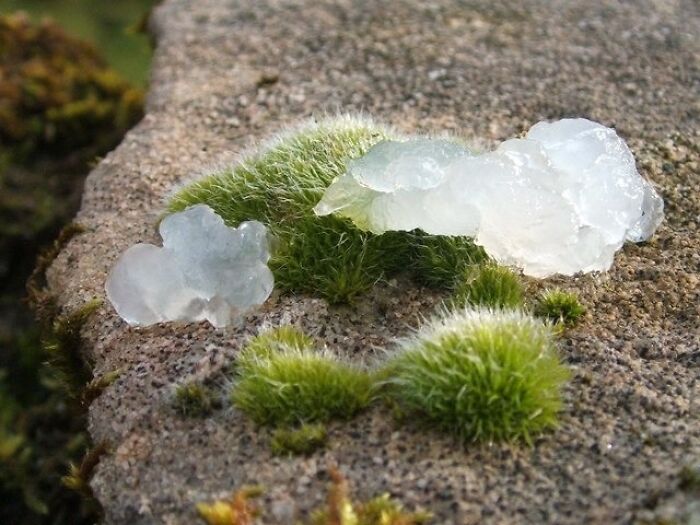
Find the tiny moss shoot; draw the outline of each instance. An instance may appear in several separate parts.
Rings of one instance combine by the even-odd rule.
[[[462,273],[462,277],[456,284],[453,299],[456,306],[463,306],[467,305],[497,308],[508,308],[512,309],[521,307],[523,303],[523,288],[519,276],[507,267],[498,266],[492,263],[488,263],[483,265],[466,268]]]
[[[331,468],[329,473],[331,480],[326,507],[313,512],[309,525],[417,525],[426,523],[432,518],[428,512],[408,512],[403,509],[400,503],[395,501],[387,494],[372,499],[366,502],[357,502],[350,499],[348,482],[337,468]]]
[[[296,429],[283,428],[277,429],[273,434],[271,441],[271,449],[274,454],[279,456],[302,455],[310,455],[317,450],[324,447],[327,441],[327,432],[325,426],[321,424],[304,424]]]
[[[467,260],[480,258],[483,253],[467,238],[454,238],[449,241],[435,241],[434,237],[415,232],[388,232],[380,236],[360,230],[348,220],[333,216],[317,217],[312,211],[333,179],[345,173],[349,160],[363,156],[374,144],[389,138],[400,138],[395,132],[366,120],[349,117],[337,117],[305,128],[280,140],[269,148],[248,158],[238,165],[195,182],[180,191],[169,201],[168,212],[177,212],[196,204],[206,203],[232,227],[246,220],[257,220],[267,225],[280,244],[269,264],[275,275],[276,286],[282,290],[317,294],[333,303],[350,301],[386,275],[402,271],[414,273],[419,280],[436,285],[452,284],[451,278]]]
[[[106,373],[100,377],[93,378],[85,387],[81,393],[80,402],[82,406],[86,409],[90,406],[91,403],[101,395],[103,391],[117,380],[121,374],[121,370],[117,370]]]
[[[279,335],[263,334],[250,342],[240,356],[237,369],[237,377],[231,395],[232,403],[259,424],[288,425],[310,422],[322,422],[334,419],[349,419],[372,402],[374,391],[374,380],[367,371],[340,360],[328,352],[281,343]],[[299,340],[302,336],[296,335],[293,340]],[[268,340],[267,346],[260,343]]]
[[[79,399],[84,388],[91,379],[92,375],[91,369],[84,359],[80,352],[81,341],[80,336],[82,327],[87,320],[102,304],[101,300],[96,299],[87,303],[69,314],[57,317],[53,322],[50,332],[43,342],[45,352],[48,356],[48,364],[57,382],[71,398]]]
[[[234,493],[230,499],[215,501],[211,503],[198,503],[196,507],[199,514],[203,521],[208,525],[252,525],[256,522],[256,518],[259,514],[259,510],[250,500],[261,496],[263,492],[262,488],[258,486],[244,487]]]
[[[555,323],[560,323],[567,327],[571,327],[576,325],[585,312],[585,308],[580,302],[577,295],[571,292],[567,292],[557,289],[544,291],[538,298],[534,310],[535,315],[549,320]]]
[[[387,364],[389,370],[388,393],[405,412],[423,419],[426,423],[457,435],[464,441],[498,442],[521,439],[531,444],[533,436],[557,424],[557,415],[561,407],[560,392],[570,373],[560,361],[553,343],[553,334],[548,326],[521,312],[464,309],[455,311],[426,325],[415,337],[404,341],[401,352]]]
[[[179,385],[175,390],[173,401],[173,406],[179,413],[185,416],[204,416],[210,413],[214,404],[214,397],[210,390],[202,384],[195,382],[189,382]]]
[[[694,492],[700,492],[700,462],[695,462],[697,463],[684,465],[681,470],[679,475],[680,479],[679,486],[682,490]]]

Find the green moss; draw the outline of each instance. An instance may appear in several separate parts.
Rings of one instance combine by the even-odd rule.
[[[428,324],[415,337],[405,341],[401,352],[388,363],[387,393],[409,414],[437,427],[455,434],[465,441],[479,440],[485,442],[522,439],[529,443],[533,436],[557,423],[557,414],[561,406],[560,391],[569,374],[567,368],[561,364],[553,343],[553,335],[549,327],[523,313],[481,310],[458,310]]]
[[[48,357],[48,365],[53,373],[54,381],[65,390],[66,394],[75,399],[79,399],[84,389],[92,377],[92,370],[80,352],[82,327],[87,320],[102,304],[101,300],[95,299],[66,315],[60,316],[54,321],[50,332],[44,340],[44,349]]]
[[[468,305],[496,308],[517,308],[523,305],[523,287],[517,274],[508,268],[496,265],[492,263],[488,263],[481,266],[471,267],[464,270],[460,280],[456,282],[453,300],[456,306],[463,306]]]
[[[428,283],[451,286],[454,276],[468,260],[479,258],[481,253],[467,238],[442,241],[418,232],[393,232],[377,235],[360,230],[348,220],[332,216],[316,217],[313,208],[334,178],[345,173],[349,161],[363,155],[378,141],[399,137],[390,130],[371,122],[349,117],[338,117],[305,128],[280,140],[260,153],[252,155],[236,166],[192,183],[174,196],[169,203],[168,212],[181,211],[192,205],[206,203],[232,227],[245,220],[259,220],[268,226],[278,241],[278,248],[270,262],[279,290],[318,294],[333,303],[349,301],[387,275],[402,271],[414,273],[418,279]]]
[[[460,277],[469,269],[488,260],[486,253],[481,247],[476,245],[468,238],[419,234],[414,237],[412,244],[414,252],[411,263],[411,268],[418,281],[429,286],[437,288],[451,289],[457,286]]]
[[[534,310],[535,315],[566,326],[575,326],[586,311],[575,293],[567,292],[557,289],[544,291],[538,298]]]
[[[179,385],[175,390],[173,401],[173,407],[180,413],[185,416],[204,416],[210,413],[214,404],[214,397],[212,393],[208,388],[201,384],[196,382],[190,382]]]
[[[700,462],[693,464],[684,465],[679,473],[680,481],[679,485],[682,490],[693,492],[700,492]]]
[[[270,357],[280,350],[287,348],[291,348],[299,350],[308,350],[313,348],[314,343],[312,339],[294,326],[288,325],[284,325],[273,329],[270,329],[250,339],[239,356],[238,361],[238,366],[245,366],[246,362],[255,362],[256,359],[265,359]]]
[[[242,352],[237,369],[237,375],[231,396],[232,403],[259,424],[288,425],[309,422],[321,422],[333,419],[348,419],[364,408],[372,401],[374,390],[373,378],[366,371],[338,359],[326,351],[315,350],[307,347],[289,346],[280,343],[277,337],[263,335],[252,341],[249,347]],[[266,348],[261,344],[261,339],[272,341]]]
[[[346,480],[336,468],[331,468],[329,473],[331,477],[331,482],[326,507],[313,511],[309,525],[416,525],[427,523],[431,518],[431,514],[426,512],[408,512],[404,510],[401,504],[393,499],[387,494],[377,497],[365,502],[354,501],[350,498],[348,484]]]
[[[279,428],[273,434],[271,441],[271,449],[274,455],[308,455],[325,446],[327,439],[327,432],[325,426],[321,424],[304,424],[297,428],[292,429],[286,428]]]
[[[104,443],[100,443],[86,452],[79,466],[72,463],[69,466],[69,472],[61,480],[63,485],[71,490],[78,492],[85,500],[99,509],[100,505],[96,499],[89,483],[92,476],[97,465],[103,456],[108,452],[107,447]]]
[[[80,400],[81,405],[87,409],[93,401],[99,397],[105,389],[116,381],[121,376],[121,370],[116,370],[104,374],[100,377],[93,378],[83,389]]]

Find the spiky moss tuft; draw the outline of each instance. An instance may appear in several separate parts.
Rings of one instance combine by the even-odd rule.
[[[421,280],[442,285],[451,272],[453,276],[465,260],[464,253],[478,252],[471,241],[465,238],[442,242],[431,241],[432,237],[414,232],[392,232],[376,235],[360,230],[348,220],[333,216],[317,217],[312,210],[333,180],[346,172],[349,161],[362,156],[375,144],[385,139],[402,139],[396,132],[365,119],[345,116],[326,120],[303,128],[278,140],[260,153],[251,156],[236,166],[192,183],[174,195],[168,204],[167,212],[177,212],[195,204],[206,203],[232,227],[245,220],[258,220],[267,225],[280,244],[269,263],[275,275],[276,284],[281,290],[319,294],[332,303],[348,301],[368,289],[385,275],[407,270],[414,271]]]
[[[534,308],[535,315],[549,320],[555,323],[560,323],[568,327],[576,325],[585,312],[585,308],[580,302],[577,295],[575,293],[563,291],[559,289],[545,290],[538,298]]]
[[[517,308],[523,305],[523,288],[519,276],[507,267],[500,266],[490,262],[485,264],[464,269],[460,278],[456,283],[452,300],[456,306],[463,307],[467,305],[497,308]]]
[[[465,441],[495,442],[522,439],[530,443],[534,435],[557,424],[557,414],[561,406],[560,391],[570,372],[560,361],[553,343],[553,334],[549,326],[519,311],[503,311],[459,309],[434,320],[426,325],[414,337],[403,341],[401,352],[388,363],[387,392],[406,413],[421,417],[428,423],[455,434]]]
[[[184,416],[205,416],[211,412],[215,401],[212,392],[205,386],[197,382],[188,382],[177,386],[174,393],[173,400],[173,405],[176,410]]]
[[[340,360],[325,350],[316,350],[307,346],[286,345],[277,336],[263,334],[254,339],[240,355],[237,370],[237,378],[231,394],[232,403],[259,424],[288,425],[310,422],[322,422],[334,419],[348,419],[370,404],[374,394],[374,380],[367,371]]]
[[[280,350],[287,348],[292,348],[300,350],[307,350],[313,348],[314,344],[313,340],[299,329],[291,325],[284,325],[266,331],[250,339],[245,346],[238,359],[238,366],[245,366],[246,362],[254,361],[260,358],[268,358]]]
[[[308,455],[325,446],[328,437],[325,425],[316,423],[318,424],[304,424],[297,428],[279,428],[273,434],[271,441],[271,449],[273,454],[281,456],[300,455]]]

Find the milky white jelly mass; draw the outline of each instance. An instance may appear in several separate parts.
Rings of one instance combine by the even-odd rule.
[[[317,215],[336,214],[351,219],[358,227],[380,234],[387,231],[420,229],[429,234],[471,237],[498,262],[522,268],[524,273],[535,277],[610,269],[615,253],[626,240],[637,242],[648,239],[663,220],[663,201],[650,184],[636,170],[634,158],[626,144],[612,129],[585,119],[564,119],[552,123],[540,122],[530,128],[525,138],[506,140],[493,151],[476,155],[459,144],[439,139],[414,139],[401,142],[385,141],[376,145],[364,156],[351,162],[346,173],[331,184],[315,208]]]
[[[244,222],[236,228],[231,228],[207,205],[197,205],[168,216],[160,223],[160,233],[163,239],[163,247],[143,243],[132,246],[123,253],[113,268],[105,285],[107,296],[119,315],[131,325],[147,325],[167,321],[196,321],[207,320],[216,327],[226,326],[251,307],[262,304],[273,290],[274,278],[266,263],[269,258],[267,228],[257,221]]]

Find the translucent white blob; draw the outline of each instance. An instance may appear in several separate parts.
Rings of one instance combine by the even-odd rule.
[[[166,321],[195,321],[207,320],[216,327],[226,326],[248,309],[265,301],[272,291],[274,282],[272,274],[267,265],[269,257],[267,231],[264,225],[254,221],[242,223],[238,228],[229,228],[213,210],[205,205],[198,205],[168,216],[160,223],[160,233],[163,240],[163,247],[146,244],[136,244],[123,253],[111,271],[105,286],[107,297],[119,315],[130,324],[143,326]]]
[[[616,253],[626,239],[637,242],[650,238],[663,219],[663,202],[650,184],[637,173],[633,156],[625,143],[614,130],[585,119],[565,119],[553,123],[541,122],[531,128],[524,139],[508,139],[491,152],[475,156],[460,145],[440,140],[421,139],[402,142],[383,142],[349,165],[348,172],[333,182],[315,209],[318,215],[336,214],[352,219],[358,227],[378,233],[387,231],[420,229],[431,234],[473,237],[497,261],[522,268],[525,274],[542,277],[557,273],[569,275],[579,272],[608,270]]]

